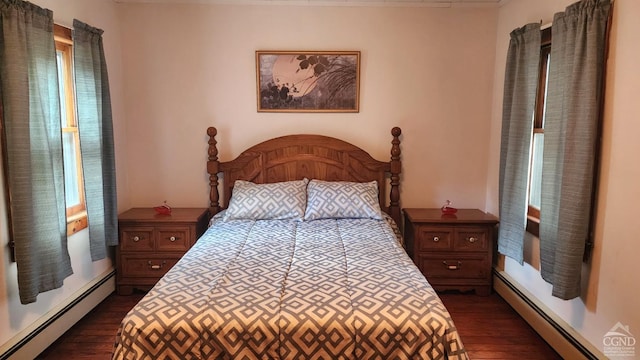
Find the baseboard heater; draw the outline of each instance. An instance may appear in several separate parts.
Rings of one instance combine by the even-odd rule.
[[[18,359],[35,358],[59,337],[110,294],[115,290],[115,270],[111,270],[79,291],[78,295],[33,329],[27,329],[15,336],[13,345],[0,354],[0,360],[15,358]]]
[[[516,282],[511,280],[510,276],[503,272],[494,269],[494,290],[507,301],[532,328],[548,343],[554,348],[559,355],[566,359],[580,359],[597,360],[605,357],[603,354],[593,346],[561,319],[555,319],[549,315],[550,311],[546,311],[534,299],[526,290],[519,287]]]

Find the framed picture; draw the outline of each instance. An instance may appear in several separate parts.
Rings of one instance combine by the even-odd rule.
[[[257,112],[359,112],[360,52],[356,51],[256,51],[257,97]]]

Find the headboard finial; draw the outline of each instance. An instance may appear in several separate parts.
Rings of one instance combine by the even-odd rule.
[[[210,215],[214,215],[220,211],[218,187],[218,179],[219,165],[217,143],[215,137],[217,134],[217,129],[214,127],[210,127],[206,130],[209,137],[208,145],[209,143],[208,153],[207,171],[209,175],[210,187],[210,204],[209,211]]]
[[[401,217],[401,213],[399,201],[400,196],[399,191],[399,175],[401,172],[401,164],[400,157],[401,153],[399,136],[401,135],[401,129],[398,127],[392,127],[391,133],[393,136],[391,152],[391,160],[390,164],[391,169],[390,184],[391,187],[390,192],[390,197],[389,212],[391,217],[395,220],[397,224],[400,224]]]

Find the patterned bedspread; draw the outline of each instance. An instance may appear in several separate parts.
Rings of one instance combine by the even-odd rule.
[[[467,355],[448,312],[438,297],[399,244],[392,228],[386,221],[358,219],[299,221],[280,220],[220,222],[209,228],[193,247],[124,318],[116,339],[113,359],[186,359],[468,359]]]

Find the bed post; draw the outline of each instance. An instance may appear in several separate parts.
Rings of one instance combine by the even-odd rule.
[[[399,175],[401,172],[401,162],[400,157],[401,153],[399,136],[401,135],[401,129],[398,127],[392,127],[391,133],[393,136],[391,152],[391,171],[390,183],[391,187],[390,192],[390,200],[389,211],[390,215],[399,226],[401,223],[401,211],[399,203]]]
[[[214,127],[210,127],[206,130],[209,137],[207,171],[209,175],[210,189],[210,200],[209,215],[212,216],[220,211],[218,184],[218,174],[219,170],[218,151],[216,146],[217,142],[215,138],[217,134],[217,129]]]

